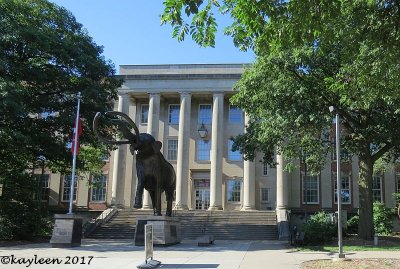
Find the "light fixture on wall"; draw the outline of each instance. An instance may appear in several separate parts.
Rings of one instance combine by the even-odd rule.
[[[198,130],[199,136],[203,139],[205,139],[207,137],[208,131],[205,127],[204,124],[203,122]]]

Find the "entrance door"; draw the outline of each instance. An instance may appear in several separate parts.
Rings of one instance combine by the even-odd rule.
[[[199,188],[195,190],[195,209],[198,210],[206,210],[209,208],[210,204],[210,190],[205,188]]]

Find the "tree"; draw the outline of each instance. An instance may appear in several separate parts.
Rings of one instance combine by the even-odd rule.
[[[82,99],[80,115],[83,121],[83,134],[80,140],[82,144],[96,148],[101,144],[91,130],[91,123],[96,112],[110,110],[116,97],[116,90],[122,82],[114,76],[115,72],[113,64],[102,57],[102,47],[97,45],[69,11],[45,0],[8,0],[0,2],[0,154],[0,181],[6,194],[13,185],[37,165],[37,158],[41,156],[46,158],[46,165],[53,169],[64,169],[71,164],[71,152],[66,146],[71,139],[74,121],[76,115],[77,93],[81,92]],[[81,162],[81,169],[85,162]]]
[[[331,149],[325,137],[333,120],[327,108],[332,105],[338,109],[344,131],[341,138],[344,150],[359,156],[359,167],[360,215],[359,236],[365,239],[371,239],[374,233],[373,218],[372,176],[374,163],[381,158],[393,162],[400,154],[400,91],[398,87],[400,80],[400,71],[398,61],[400,54],[400,1],[370,1],[366,0],[352,1],[259,1],[225,0],[221,6],[219,2],[211,0],[204,4],[202,0],[168,0],[162,18],[163,23],[170,23],[178,30],[187,26],[192,35],[207,26],[216,7],[232,16],[234,23],[224,31],[233,36],[235,45],[242,49],[255,49],[257,61],[247,70],[234,88],[238,91],[230,101],[241,106],[251,119],[246,133],[235,138],[235,146],[245,154],[245,158],[253,159],[255,150],[259,149],[265,153],[265,162],[271,162],[274,151],[281,152],[289,159],[299,158],[302,150],[307,152],[307,165],[313,172],[317,172],[322,163],[323,156]],[[212,26],[206,39],[194,40],[203,45],[212,45],[215,32]],[[182,10],[193,20],[190,26],[183,19]]]

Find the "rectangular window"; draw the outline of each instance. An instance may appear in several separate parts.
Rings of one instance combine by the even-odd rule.
[[[319,180],[318,176],[313,176],[309,175],[305,178],[306,177],[302,176],[303,182],[303,204],[318,204],[319,202]]]
[[[170,160],[177,160],[177,154],[178,144],[178,140],[174,139],[171,139],[167,140],[167,151],[168,149],[167,155],[167,159]]]
[[[231,105],[229,107],[229,122],[232,123],[238,124],[242,123],[242,116],[243,114],[242,109],[237,106]]]
[[[170,105],[169,106],[169,124],[179,124],[180,104],[172,104]]]
[[[91,200],[96,202],[105,201],[106,199],[106,189],[107,179],[105,175],[101,175],[93,178],[93,184],[92,191]]]
[[[262,188],[260,189],[261,193],[261,202],[269,202],[269,189],[267,188]]]
[[[241,200],[241,180],[227,180],[227,201],[230,202],[240,202]]]
[[[264,176],[268,176],[268,164],[264,163],[263,164],[263,171],[262,175]]]
[[[374,201],[383,202],[382,191],[382,177],[380,176],[373,176],[373,185],[372,189],[373,193],[373,199]]]
[[[200,105],[199,106],[199,114],[198,123],[200,124],[204,123],[205,124],[211,124],[212,122],[212,108],[210,104],[202,104]]]
[[[71,183],[72,176],[70,175],[66,175],[65,177],[64,175],[63,189],[63,193],[62,200],[65,201],[69,201],[70,197]],[[78,178],[79,177],[75,176],[74,185],[73,201],[77,200],[76,199],[77,193],[77,184]]]
[[[228,160],[233,161],[242,161],[242,155],[239,150],[235,151],[232,151],[233,142],[234,141],[230,140],[228,142]]]
[[[342,203],[345,204],[350,204],[351,202],[351,197],[350,176],[348,175],[341,175],[341,193]],[[334,182],[334,201],[337,205],[337,182],[336,175],[333,180]]]
[[[210,159],[211,142],[200,139],[200,140],[197,141],[197,160],[200,161],[209,161]]]
[[[140,121],[142,124],[146,124],[148,123],[148,119],[149,105],[147,104],[142,104],[141,107],[141,116]]]
[[[38,181],[39,179],[40,193],[40,199],[43,200],[48,200],[49,198],[49,189],[50,191],[49,182],[49,174],[35,174],[35,177]],[[37,196],[35,193],[35,200]]]

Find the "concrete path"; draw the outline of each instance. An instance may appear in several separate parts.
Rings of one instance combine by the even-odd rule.
[[[335,253],[319,252],[297,252],[287,248],[287,244],[279,241],[233,241],[217,240],[214,245],[207,247],[198,247],[195,241],[185,241],[178,245],[167,247],[154,247],[154,259],[163,262],[159,268],[203,269],[208,268],[228,269],[243,268],[247,269],[268,268],[274,269],[279,268],[298,268],[302,262],[315,259],[327,259],[333,257]],[[52,248],[49,243],[22,245],[10,247],[0,247],[0,268],[52,268],[72,268],[121,269],[134,269],[144,262],[144,247],[135,247],[131,241],[123,240],[92,240],[84,239],[81,247],[63,249],[59,248]],[[367,252],[346,253],[346,257],[353,258],[400,258],[400,251],[391,251],[377,252],[365,251]]]

